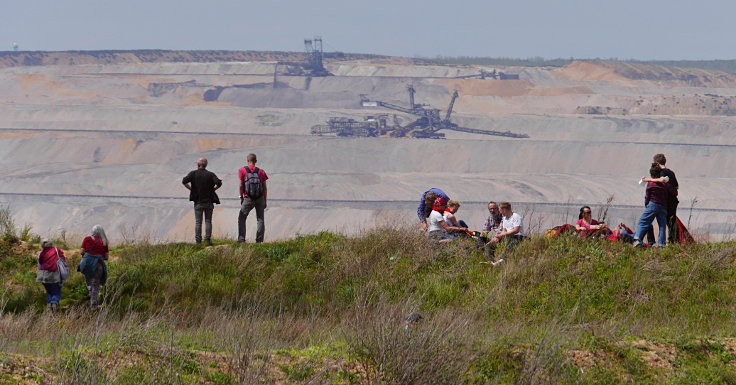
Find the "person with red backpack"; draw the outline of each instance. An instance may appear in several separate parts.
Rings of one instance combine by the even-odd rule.
[[[268,177],[265,171],[257,167],[256,168],[257,158],[255,154],[251,153],[246,156],[247,165],[238,169],[238,177],[240,181],[240,188],[239,186],[241,207],[238,219],[238,242],[245,242],[246,225],[245,225],[247,217],[251,210],[255,208],[257,219],[256,242],[260,243],[264,241],[265,227],[264,213],[267,206],[267,183]]]
[[[46,291],[46,295],[48,306],[51,311],[57,311],[60,303],[62,286],[64,281],[68,276],[68,268],[66,264],[66,258],[62,250],[54,246],[53,242],[45,238],[41,243],[42,249],[37,258],[38,264],[38,272],[36,281],[43,284]]]

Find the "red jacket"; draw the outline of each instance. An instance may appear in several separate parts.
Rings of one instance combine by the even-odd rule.
[[[48,248],[44,248],[39,255],[38,260],[39,270],[44,270],[52,272],[55,272],[57,269],[58,258],[57,259],[57,249],[58,251],[58,256],[59,257],[66,261],[63,251],[55,247]]]

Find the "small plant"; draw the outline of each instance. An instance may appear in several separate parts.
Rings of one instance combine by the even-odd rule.
[[[5,239],[15,238],[17,230],[16,225],[14,220],[9,205],[4,207],[0,207],[0,235]]]

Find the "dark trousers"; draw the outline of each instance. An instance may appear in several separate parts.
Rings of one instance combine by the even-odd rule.
[[[504,238],[508,241],[507,242],[501,257],[505,259],[509,251],[518,244],[526,238],[520,235],[512,235]],[[486,258],[490,259],[494,259],[495,255],[495,248],[501,243],[494,243],[490,242],[485,245],[484,250],[484,254]]]
[[[205,240],[210,242],[212,231],[212,216],[214,207],[214,203],[195,203],[194,207],[195,219],[195,240],[197,244],[201,243],[202,239],[202,218],[204,215],[205,229]]]
[[[265,231],[265,221],[264,217],[266,202],[266,198],[262,197],[252,201],[250,198],[246,197],[243,201],[238,218],[238,242],[245,242],[246,226],[246,220],[251,210],[255,208],[257,219],[256,240],[257,244],[263,242]]]
[[[676,212],[679,202],[675,202],[674,204],[670,204],[667,208],[667,225],[668,243],[672,244],[675,243],[679,243],[679,233],[677,223],[677,216]],[[646,235],[647,239],[647,243],[651,245],[656,242],[653,228],[650,228]]]

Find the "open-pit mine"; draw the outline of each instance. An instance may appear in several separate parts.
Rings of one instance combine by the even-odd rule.
[[[298,53],[122,51],[113,52],[0,53],[0,205],[9,206],[18,221],[44,236],[85,233],[95,224],[103,224],[112,239],[193,240],[193,210],[181,180],[201,156],[209,158],[209,166],[224,182],[214,216],[214,237],[233,239],[237,233],[238,195],[237,170],[251,151],[258,155],[259,166],[268,172],[269,205],[266,214],[266,241],[326,230],[352,234],[378,226],[415,224],[416,203],[424,190],[438,186],[463,204],[457,215],[474,227],[482,226],[487,200],[512,201],[533,232],[576,219],[580,204],[594,205],[594,216],[607,207],[607,222],[633,225],[643,209],[644,190],[636,181],[646,174],[653,154],[665,153],[680,182],[680,217],[700,239],[718,239],[732,235],[736,226],[736,76],[721,72],[620,62],[576,61],[562,68],[463,66],[438,65],[410,59],[364,55],[324,55],[321,74]],[[375,130],[317,130],[332,121]],[[254,240],[255,214],[248,218],[248,240]],[[481,131],[514,134],[492,135]]]

